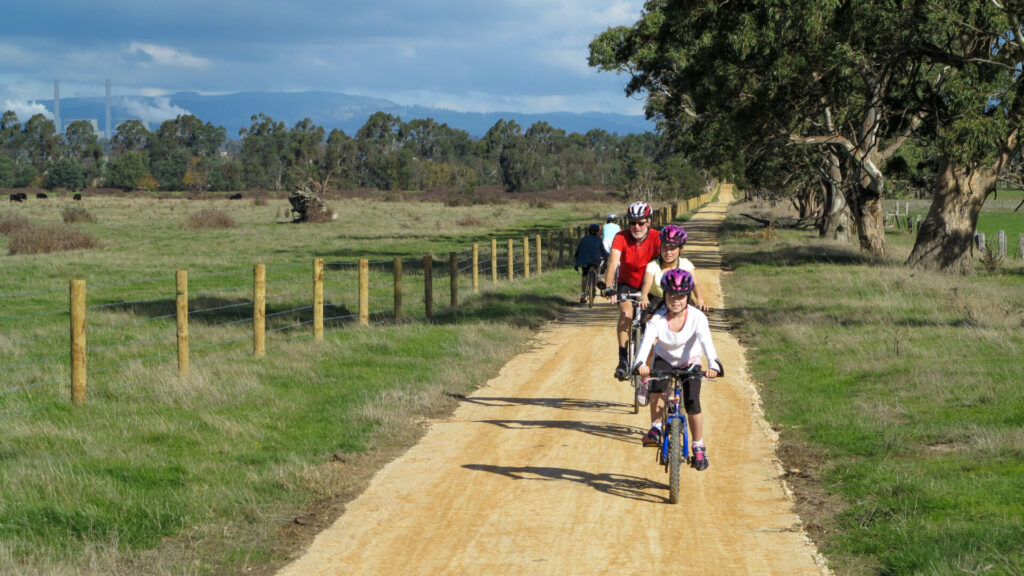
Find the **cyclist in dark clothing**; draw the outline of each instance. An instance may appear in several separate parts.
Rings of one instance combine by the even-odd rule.
[[[601,227],[597,224],[591,224],[587,230],[588,234],[581,239],[574,253],[575,262],[574,269],[578,271],[582,268],[581,290],[580,303],[585,303],[587,300],[586,287],[589,270],[592,266],[598,274],[600,266],[608,256],[600,236]]]

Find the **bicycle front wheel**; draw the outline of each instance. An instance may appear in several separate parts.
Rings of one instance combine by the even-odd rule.
[[[634,325],[630,330],[630,338],[628,344],[629,367],[636,366],[636,352],[640,345],[639,338],[639,329]],[[631,373],[630,380],[634,391],[633,395],[634,405],[634,414],[638,414],[640,406],[637,394],[640,384],[640,376],[635,373]],[[634,313],[639,313],[639,310],[634,310]]]
[[[681,463],[682,457],[681,437],[680,430],[681,426],[678,421],[673,421],[669,423],[669,462],[670,484],[670,492],[669,499],[670,503],[675,504],[679,502],[680,480]]]

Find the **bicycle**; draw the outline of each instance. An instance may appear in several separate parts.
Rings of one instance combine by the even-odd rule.
[[[663,465],[670,476],[669,489],[669,501],[673,504],[678,503],[680,487],[680,470],[683,463],[691,464],[689,445],[689,431],[685,411],[681,409],[682,384],[689,379],[695,379],[699,383],[704,376],[701,366],[697,363],[684,368],[675,368],[671,370],[652,372],[647,381],[671,379],[671,386],[665,391],[670,393],[662,417],[662,441],[657,454],[659,464]]]
[[[626,346],[627,352],[627,366],[631,367],[637,364],[637,352],[641,343],[643,332],[643,325],[641,321],[640,304],[641,292],[626,292],[619,295],[620,300],[628,301],[632,303],[633,314],[631,324],[628,333],[628,337]],[[629,371],[628,378],[633,388],[633,410],[634,414],[639,413],[640,403],[637,395],[640,385],[640,377],[633,371]]]

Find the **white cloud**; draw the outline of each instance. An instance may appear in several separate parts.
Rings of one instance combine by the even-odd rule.
[[[132,42],[126,52],[131,55],[143,54],[157,64],[167,66],[202,69],[207,67],[211,64],[208,59],[197,57],[170,47],[146,43]]]
[[[122,101],[122,105],[131,116],[136,117],[148,123],[160,123],[166,120],[175,118],[180,115],[187,115],[191,113],[187,110],[171,104],[169,97],[158,97],[153,99],[152,103],[142,101],[130,98],[126,98]]]
[[[21,101],[7,99],[1,109],[5,111],[10,110],[16,113],[19,120],[23,123],[35,115],[40,113],[52,120],[54,116],[44,105],[33,101]]]

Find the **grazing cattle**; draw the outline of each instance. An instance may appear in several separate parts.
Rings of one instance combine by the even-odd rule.
[[[36,196],[37,199],[45,199],[49,197],[44,193],[37,193]]]
[[[9,195],[9,200],[12,202],[24,202],[27,198],[27,194],[23,193],[15,193]]]
[[[237,193],[229,196],[229,199],[233,200],[242,199],[242,195],[241,193]]]
[[[82,195],[79,193],[75,193],[73,196],[73,200],[82,200]]]

